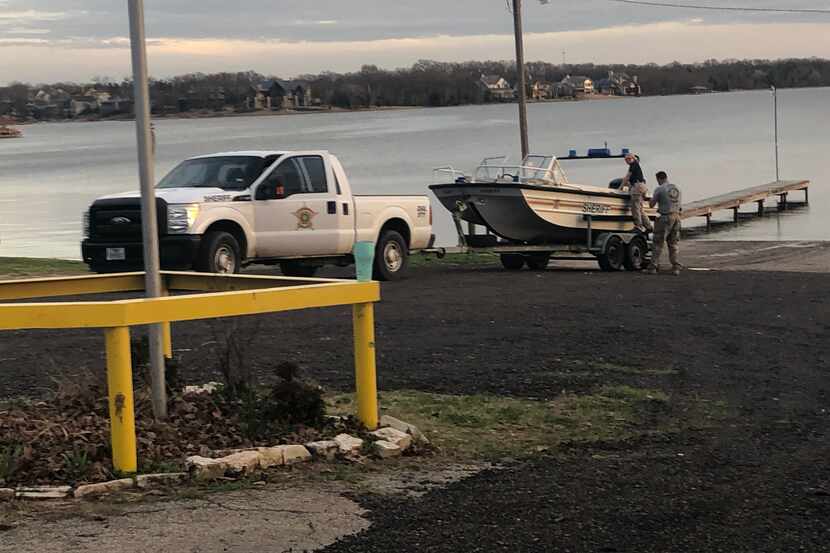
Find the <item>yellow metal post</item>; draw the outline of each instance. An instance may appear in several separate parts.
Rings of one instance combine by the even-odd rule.
[[[129,474],[137,472],[137,459],[131,360],[130,345],[130,335],[128,327],[105,328],[105,334],[107,361],[107,376],[109,396],[109,409],[111,425],[111,439],[113,458],[113,465],[116,471]]]
[[[163,343],[164,355],[167,360],[172,360],[173,356],[172,341],[171,322],[163,322],[162,325],[162,331]]]
[[[362,303],[353,305],[354,349],[356,380],[356,392],[358,411],[358,418],[368,429],[373,430],[378,427],[379,412],[378,408],[374,324],[374,312],[372,303]]]

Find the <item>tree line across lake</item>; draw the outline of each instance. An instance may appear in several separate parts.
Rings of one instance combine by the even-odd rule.
[[[502,76],[511,86],[518,80],[515,62],[495,61],[452,63],[422,60],[407,68],[386,70],[369,64],[352,73],[325,72],[300,76],[290,82],[292,87],[301,82],[313,100],[306,107],[336,107],[348,109],[391,106],[447,106],[485,103],[494,99],[482,85],[482,75]],[[602,65],[593,63],[560,65],[543,62],[527,63],[529,88],[535,83],[559,83],[570,75],[581,75],[598,82],[612,74],[635,77],[644,95],[665,95],[707,91],[724,91],[748,89],[830,86],[830,59],[811,59],[709,61],[693,64]],[[35,85],[15,83],[0,88],[0,116],[16,116],[22,119],[39,118],[35,113],[47,113],[47,119],[84,116],[83,108],[106,101],[108,108],[93,112],[98,116],[114,115],[131,109],[132,84],[129,79],[118,81],[98,76],[91,83],[59,83]],[[257,93],[263,94],[263,83],[283,82],[253,71],[232,73],[196,73],[151,81],[151,96],[155,113],[199,110],[226,111],[250,111],[255,109]],[[38,106],[58,105],[56,97],[66,104],[66,109],[38,110]]]

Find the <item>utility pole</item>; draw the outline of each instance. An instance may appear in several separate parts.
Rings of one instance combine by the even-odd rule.
[[[154,190],[154,152],[150,121],[150,104],[147,66],[143,0],[128,0],[129,18],[134,87],[134,104],[141,197],[142,230],[146,296],[154,298],[162,295],[160,272],[157,215]],[[161,324],[149,325],[151,379],[153,412],[157,420],[167,419],[165,368],[163,345],[163,330]]]
[[[778,126],[778,112],[777,89],[773,84],[771,90],[773,94],[774,104],[774,130],[775,152],[776,181],[776,182],[780,181],[779,160],[779,149]]]
[[[522,158],[524,159],[529,153],[526,96],[526,80],[524,58],[522,21],[522,0],[513,0],[513,7],[514,25],[516,48],[516,58],[519,94],[518,98],[519,110],[519,120]]]

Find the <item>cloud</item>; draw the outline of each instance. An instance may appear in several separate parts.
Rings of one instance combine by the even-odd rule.
[[[11,21],[15,22],[36,21],[59,21],[67,18],[69,14],[66,12],[47,12],[35,10],[27,10],[25,11],[0,11],[0,22],[4,22]]]
[[[48,34],[51,32],[49,29],[35,28],[30,28],[16,27],[5,30],[4,32],[8,34],[29,35],[41,35]]]
[[[313,21],[303,20],[296,20],[293,24],[297,26],[308,26],[331,25],[335,25],[339,22],[336,20],[317,20]]]
[[[424,37],[358,41],[305,41],[154,38],[147,42],[150,73],[157,78],[183,73],[254,70],[286,77],[326,70],[351,71],[366,63],[388,68],[407,66],[420,59],[451,61],[511,59],[514,55],[512,34],[490,34],[486,35]],[[830,57],[830,34],[824,24],[712,25],[676,22],[645,25],[618,26],[604,29],[528,34],[526,38],[527,59],[559,63],[562,51],[566,51],[568,62],[627,63],[667,63],[677,60],[693,62],[714,58],[745,58]],[[97,74],[124,76],[130,73],[129,41],[124,36],[101,39],[83,38],[49,40],[39,39],[29,42],[0,43],[4,51],[4,64],[0,65],[0,82],[19,80],[38,82],[64,80],[85,80]]]

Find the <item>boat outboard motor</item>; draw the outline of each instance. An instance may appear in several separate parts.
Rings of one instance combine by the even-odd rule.
[[[614,189],[618,190],[622,188],[623,180],[623,178],[617,178],[610,181],[608,186],[610,189]]]

